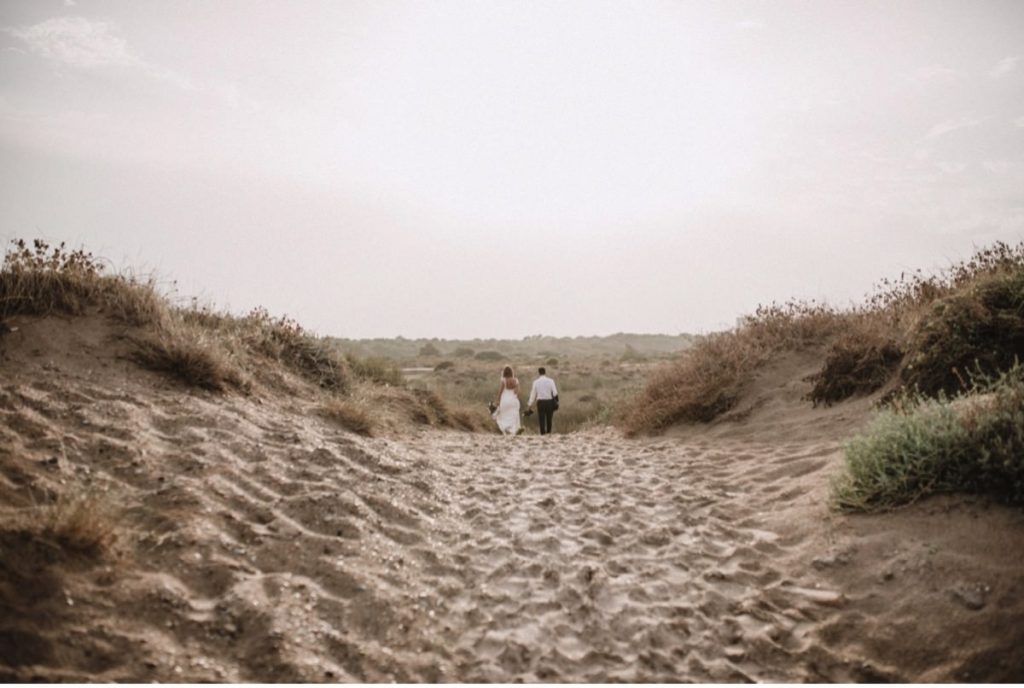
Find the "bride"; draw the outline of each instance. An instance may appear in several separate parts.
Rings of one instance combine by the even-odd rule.
[[[514,435],[520,433],[520,401],[518,397],[519,387],[519,382],[510,366],[505,366],[502,373],[501,385],[498,391],[497,407],[492,416],[503,433],[507,435]]]

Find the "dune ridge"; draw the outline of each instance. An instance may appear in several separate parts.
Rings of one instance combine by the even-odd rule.
[[[292,394],[219,395],[195,390],[137,366],[110,320],[91,315],[71,319],[20,317],[1,341],[0,493],[9,516],[67,494],[94,494],[113,509],[119,538],[109,556],[97,559],[61,550],[10,518],[0,535],[0,676],[9,681],[711,681],[1014,680],[1024,675],[1019,653],[1024,600],[1018,555],[1024,542],[1022,513],[978,498],[936,498],[894,514],[852,517],[828,510],[827,477],[839,467],[841,439],[867,414],[869,399],[817,410],[794,404],[807,390],[800,373],[814,363],[814,352],[785,359],[762,373],[733,413],[703,429],[683,428],[658,439],[628,440],[612,429],[560,436],[508,438],[411,426],[385,437],[360,437],[322,418],[314,386],[295,379]]]

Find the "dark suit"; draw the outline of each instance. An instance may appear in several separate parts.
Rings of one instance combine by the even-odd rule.
[[[554,411],[554,401],[549,399],[547,400],[537,400],[538,419],[540,434],[546,434],[552,432],[552,427]]]

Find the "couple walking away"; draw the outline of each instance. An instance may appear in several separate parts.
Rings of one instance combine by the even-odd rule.
[[[492,416],[503,433],[513,435],[521,433],[520,418],[519,382],[510,366],[505,366],[502,375],[501,383],[498,393],[498,400],[493,411]],[[558,398],[557,389],[553,380],[547,377],[545,367],[538,368],[539,377],[533,382],[526,415],[531,415],[535,402],[537,407],[540,435],[551,433],[554,412],[557,408]]]

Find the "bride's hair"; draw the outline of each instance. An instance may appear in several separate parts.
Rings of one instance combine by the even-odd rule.
[[[513,370],[511,366],[506,365],[503,370],[502,374],[503,378],[513,378],[514,374]]]

